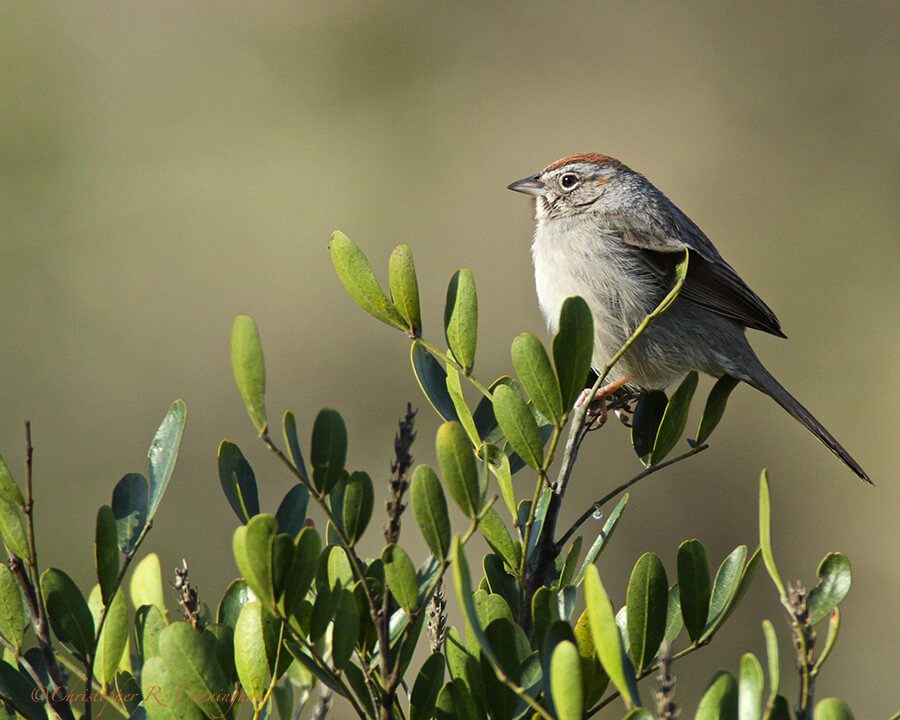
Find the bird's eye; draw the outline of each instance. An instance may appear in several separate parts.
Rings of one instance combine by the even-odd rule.
[[[579,180],[578,176],[572,173],[567,173],[562,176],[560,181],[561,185],[564,190],[570,190],[577,185]]]

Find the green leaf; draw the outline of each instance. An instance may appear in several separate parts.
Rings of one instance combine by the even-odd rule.
[[[5,661],[0,659],[0,696],[7,702],[22,716],[30,720],[47,720],[46,710],[42,701],[43,693],[37,689],[31,678]]]
[[[664,635],[664,642],[666,642],[671,646],[679,636],[684,624],[682,614],[679,587],[677,583],[668,590],[666,627]]]
[[[25,501],[4,459],[0,455],[0,499],[20,509],[24,509]]]
[[[521,382],[538,411],[561,428],[569,407],[563,405],[559,382],[544,346],[534,334],[525,332],[519,335],[512,343],[511,354],[512,361]]]
[[[265,373],[265,364],[258,330],[255,320],[248,315],[238,315],[233,324],[231,340],[231,355],[233,371],[236,383],[251,420],[259,433],[263,435],[267,429],[265,401],[266,378]]]
[[[654,445],[650,460],[651,466],[660,463],[676,445],[684,432],[692,398],[698,383],[698,375],[697,371],[690,371],[669,399],[655,439]]]
[[[303,667],[328,687],[340,695],[344,696],[344,689],[340,681],[334,673],[326,666],[317,662],[314,658],[307,654],[303,648],[293,640],[287,639],[285,643],[292,655],[300,662]]]
[[[818,673],[821,668],[827,660],[833,649],[840,631],[840,612],[838,608],[834,608],[829,618],[828,631],[825,643],[813,668],[813,673]]]
[[[130,598],[134,607],[138,608],[143,605],[155,605],[165,617],[166,613],[163,591],[161,566],[158,555],[154,553],[150,553],[137,564],[132,572],[129,584],[129,590]]]
[[[771,707],[775,701],[777,695],[780,682],[780,672],[779,657],[777,639],[772,623],[768,620],[764,620],[762,624],[764,634],[767,653],[770,692],[768,700],[767,706]]]
[[[729,396],[739,381],[728,375],[723,375],[715,384],[709,394],[698,429],[695,444],[699,446],[707,440],[715,429],[723,416]]]
[[[152,441],[148,452],[150,497],[148,507],[147,522],[152,520],[164,495],[174,469],[186,421],[186,406],[182,400],[176,400],[170,408],[159,427]]]
[[[129,630],[128,611],[123,592],[116,593],[109,605],[106,618],[96,646],[96,657],[94,667],[94,674],[106,688],[114,681],[118,667],[127,643]],[[95,627],[99,626],[100,618],[104,605],[99,585],[94,587],[89,597],[88,604],[93,617]]]
[[[160,634],[167,624],[162,612],[155,605],[142,605],[136,609],[134,621],[136,643],[138,655],[144,664],[149,658],[160,656],[158,640]]]
[[[357,603],[352,590],[345,589],[340,592],[337,608],[333,622],[332,641],[332,662],[335,669],[340,670],[344,669],[351,657],[359,636],[360,620]]]
[[[161,658],[173,679],[183,687],[190,687],[192,700],[204,714],[210,717],[223,717],[228,712],[230,705],[228,698],[228,684],[218,663],[213,646],[208,638],[188,624],[180,621],[168,625],[159,636],[159,643]]]
[[[369,717],[373,718],[377,717],[374,703],[368,686],[366,677],[363,672],[357,665],[350,663],[344,667],[344,677],[352,689],[362,707]],[[293,716],[292,705],[287,707],[287,711],[282,717],[286,720],[290,720]]]
[[[739,703],[738,715],[741,720],[762,720],[762,706],[764,681],[762,668],[757,658],[751,653],[747,653],[742,656],[739,683]]]
[[[435,715],[436,720],[459,720],[460,718],[473,719],[480,717],[471,693],[462,678],[457,678],[444,685],[439,694],[436,702]]]
[[[131,714],[128,717],[137,719],[135,715],[137,708],[141,706],[142,698],[141,690],[137,680],[130,672],[123,670],[119,670],[116,675],[114,681],[113,689],[117,697],[121,699],[126,712]]]
[[[236,579],[228,585],[219,603],[216,616],[217,623],[226,625],[234,629],[243,607],[254,600],[255,596],[244,579]]]
[[[95,559],[98,581],[100,585],[104,605],[108,604],[114,590],[119,570],[119,552],[117,542],[117,525],[115,516],[111,507],[104,505],[99,508],[96,522],[95,545]]]
[[[444,481],[451,496],[468,517],[473,518],[478,514],[481,504],[478,470],[472,447],[464,430],[460,424],[455,422],[447,422],[439,427],[436,437],[436,448],[438,461]]]
[[[815,624],[827,617],[831,612],[848,594],[851,584],[851,569],[849,561],[842,553],[832,552],[825,556],[819,566],[817,571],[820,581],[810,592],[807,599],[810,623]]]
[[[645,708],[635,708],[626,715],[623,720],[655,720],[655,716]]]
[[[78,587],[66,573],[56,568],[49,568],[41,574],[40,584],[50,622],[54,632],[60,640],[71,645],[81,656],[88,657],[93,653],[95,632],[93,617]]]
[[[257,484],[253,470],[237,445],[226,440],[222,440],[218,450],[218,471],[220,482],[226,498],[240,521],[245,525],[254,516],[260,513]]]
[[[627,504],[629,499],[628,493],[625,493],[619,501],[605,522],[601,531],[588,551],[576,577],[574,583],[578,588],[583,582],[587,569],[594,563],[608,543]]]
[[[389,544],[383,551],[381,557],[383,563],[386,580],[392,594],[402,608],[411,616],[418,606],[418,585],[415,567],[408,554],[399,545]]]
[[[718,671],[713,677],[698,707],[694,720],[738,720],[738,699],[737,684],[733,676],[726,671]]]
[[[486,451],[492,459],[488,467],[496,477],[500,491],[501,496],[507,509],[512,517],[516,517],[516,500],[512,482],[512,475],[509,457],[506,453],[501,451],[495,446],[484,446]]]
[[[570,297],[563,302],[559,320],[559,328],[552,341],[552,351],[564,409],[567,411],[571,408],[583,389],[590,370],[593,351],[593,317],[587,304],[581,297]]]
[[[853,716],[849,707],[841,699],[832,697],[821,700],[815,706],[813,714],[813,720],[853,720]]]
[[[764,716],[765,720],[792,720],[793,717],[789,708],[789,704],[785,697],[777,694],[767,708],[766,714]]]
[[[330,247],[332,262],[343,285],[354,300],[369,314],[388,325],[403,330],[407,330],[407,322],[398,310],[389,300],[379,284],[365,255],[346,235],[336,230],[331,236]]]
[[[410,248],[406,244],[397,246],[392,252],[389,261],[389,283],[393,304],[408,325],[408,331],[412,338],[421,335],[422,325],[417,278],[412,255]]]
[[[706,630],[701,641],[705,641],[711,638],[732,613],[748,590],[751,582],[761,558],[761,551],[757,549],[743,568],[740,575],[740,579],[734,592],[727,598],[723,609],[712,614]],[[747,552],[740,546],[731,554],[739,556],[742,564]],[[719,599],[714,587],[712,602],[718,608]]]
[[[17,507],[4,500],[0,500],[0,535],[9,550],[25,560],[30,559],[30,552],[23,523]]]
[[[138,540],[146,524],[149,499],[149,483],[141,474],[131,473],[124,476],[115,486],[112,499],[112,508],[116,523],[118,548],[127,555],[131,555],[134,551]]]
[[[453,365],[446,365],[446,378],[447,390],[457,414],[458,420],[463,426],[473,446],[481,446],[481,440],[477,430],[473,416],[465,400],[461,385],[459,373]]]
[[[446,421],[459,421],[454,403],[447,389],[447,374],[443,366],[420,342],[416,341],[411,344],[411,361],[414,373],[423,393],[437,413]]]
[[[543,463],[543,442],[537,422],[521,396],[517,391],[506,385],[498,385],[493,394],[494,411],[498,422],[512,449],[532,468],[539,469]]]
[[[582,676],[584,683],[585,706],[590,707],[600,699],[608,686],[609,679],[600,662],[595,647],[587,613],[583,612],[579,617],[574,628],[574,633],[581,660]]]
[[[275,578],[276,572],[273,566],[273,548],[277,527],[277,521],[271,515],[261,514],[251,519],[248,525],[238,527],[233,536],[233,551],[236,563],[249,586],[260,600],[269,608],[274,608],[275,598]]]
[[[313,527],[305,527],[296,538],[294,556],[290,566],[279,603],[279,608],[285,616],[293,615],[299,608],[307,593],[316,574],[317,563],[322,553],[321,537]]]
[[[8,566],[4,563],[0,563],[0,634],[12,642],[17,652],[21,651],[26,626],[25,611],[22,596],[17,582]]]
[[[626,656],[621,637],[616,621],[612,605],[600,579],[598,569],[593,565],[589,565],[585,577],[585,603],[592,637],[600,662],[621,695],[628,709],[641,705],[637,687],[634,669]]]
[[[413,473],[410,485],[411,503],[414,517],[422,535],[434,556],[444,560],[449,552],[451,531],[447,505],[440,482],[433,470],[428,465],[418,465]]]
[[[474,277],[469,269],[461,269],[453,275],[448,287],[444,318],[445,334],[448,346],[465,374],[469,374],[474,364],[477,339],[478,319],[478,305]]]
[[[313,479],[317,490],[321,493],[327,493],[337,482],[341,477],[345,466],[348,442],[347,431],[343,419],[336,410],[326,408],[320,411],[315,420],[312,432],[311,464],[313,469]]]
[[[652,456],[657,436],[668,402],[665,393],[659,390],[652,390],[643,393],[639,398],[632,421],[632,444],[636,453],[643,464],[648,467],[652,464]]]
[[[711,637],[712,633],[721,625],[725,617],[725,612],[729,609],[741,583],[747,551],[746,546],[740,545],[728,555],[717,570],[710,599],[706,629],[701,640]]]
[[[439,652],[435,652],[424,662],[415,680],[410,697],[410,720],[430,720],[433,715],[437,698],[443,682],[445,663],[444,657]]]
[[[707,554],[700,540],[692,539],[682,543],[678,550],[677,556],[678,584],[681,612],[691,643],[697,642],[705,630],[709,613],[711,585]]]
[[[776,567],[771,542],[771,521],[769,488],[766,470],[762,470],[760,481],[759,510],[759,522],[760,544],[764,564],[779,593],[783,603],[788,602],[785,588]]]
[[[256,699],[262,698],[266,690],[273,671],[273,665],[270,661],[270,650],[267,646],[263,607],[259,601],[247,603],[242,609],[234,629],[234,662],[239,680],[256,707]]]
[[[151,720],[205,720],[206,716],[189,699],[180,678],[170,672],[161,657],[152,657],[143,666],[141,674],[141,684],[144,700],[143,707]]]
[[[668,597],[668,584],[664,567],[659,557],[653,553],[646,553],[638,559],[633,570],[628,587],[626,601],[630,649],[636,669],[640,670],[648,666],[656,654],[664,635],[666,626]]]
[[[462,544],[459,537],[455,536],[453,540],[452,551],[452,566],[457,599],[464,611],[464,615],[472,631],[472,637],[491,664],[497,667],[499,663],[498,659],[492,648],[488,638],[479,619],[474,600],[468,564],[463,551]]]
[[[563,641],[557,644],[553,652],[551,662],[550,684],[554,703],[559,720],[581,720],[583,711],[583,693],[581,669],[581,659],[575,644],[569,641]]]
[[[283,417],[283,432],[290,459],[292,463],[302,478],[308,482],[309,478],[300,445],[297,429],[296,420],[292,412],[286,411]]]
[[[492,549],[499,554],[511,569],[517,569],[521,561],[522,546],[512,538],[506,525],[500,516],[494,509],[490,508],[484,514],[478,525],[479,530]]]
[[[309,498],[309,491],[304,485],[297,483],[286,493],[276,512],[276,519],[279,533],[284,533],[296,538],[305,525],[306,515]]]
[[[221,624],[213,623],[206,626],[203,630],[204,635],[212,645],[218,663],[224,674],[227,682],[231,684],[238,680],[235,665],[235,653],[234,630],[229,626]],[[286,650],[283,655],[288,655]]]
[[[351,474],[344,490],[342,508],[344,530],[351,544],[355,544],[363,535],[368,525],[372,515],[374,504],[374,491],[371,479],[367,473],[356,471]]]
[[[560,588],[570,585],[574,579],[583,541],[582,537],[579,536],[574,539],[567,552],[557,585]]]

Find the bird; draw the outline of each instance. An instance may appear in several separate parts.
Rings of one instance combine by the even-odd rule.
[[[507,188],[534,197],[536,227],[531,248],[539,306],[552,334],[557,331],[562,303],[570,296],[582,296],[592,313],[594,326],[593,370],[599,372],[671,289],[676,265],[688,254],[688,270],[679,295],[669,308],[635,340],[608,375],[612,387],[624,386],[637,392],[666,388],[694,370],[719,378],[726,374],[770,396],[864,481],[873,483],[868,474],[831,433],[767,371],[745,337],[747,328],[786,338],[775,314],[723,258],[703,231],[647,178],[612,157],[592,152],[567,156],[535,174],[509,184]]]

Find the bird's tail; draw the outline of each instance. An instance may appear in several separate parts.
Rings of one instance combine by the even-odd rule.
[[[874,484],[866,473],[857,462],[820,422],[765,369],[761,363],[757,363],[752,376],[741,378],[757,389],[772,397],[776,402],[820,440],[826,447],[864,481]]]

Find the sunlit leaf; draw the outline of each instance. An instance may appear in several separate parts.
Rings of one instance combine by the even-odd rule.
[[[393,304],[408,325],[408,331],[411,336],[415,337],[421,334],[422,325],[417,278],[411,250],[408,245],[399,245],[392,251],[389,261],[389,283]]]
[[[342,418],[336,410],[327,408],[320,411],[315,420],[312,432],[311,451],[310,461],[313,469],[313,479],[317,490],[321,493],[328,493],[341,477],[345,466],[348,442],[346,427]]]
[[[149,487],[150,495],[147,516],[148,522],[152,520],[163,497],[174,469],[181,442],[186,420],[186,408],[183,400],[175,400],[159,427],[152,441],[148,451],[149,469]]]
[[[653,553],[644,553],[635,564],[628,586],[626,603],[628,620],[628,634],[630,642],[630,650],[636,669],[640,670],[647,666],[655,656],[665,633],[667,616],[668,584],[664,567],[659,557]]]
[[[694,720],[738,720],[738,697],[737,684],[732,674],[722,670],[715,674],[700,702]]]
[[[444,318],[445,336],[451,352],[466,374],[470,372],[474,364],[477,340],[478,318],[478,305],[474,279],[470,270],[463,269],[456,272],[451,279],[448,287]]]
[[[835,551],[825,556],[817,571],[820,581],[809,593],[807,600],[810,624],[815,624],[827,617],[831,612],[846,596],[850,589],[852,578],[849,560],[842,554]]]
[[[498,422],[512,449],[531,467],[537,469],[543,465],[543,440],[537,423],[520,394],[508,385],[500,385],[494,390],[493,397],[494,411]]]
[[[451,496],[467,516],[471,518],[476,516],[480,509],[481,503],[478,470],[472,447],[464,430],[460,424],[455,422],[449,422],[443,424],[438,430],[436,438],[436,448],[438,461],[444,481]]]
[[[525,332],[516,337],[512,344],[511,353],[512,361],[521,382],[536,408],[548,419],[561,426],[568,409],[563,403],[558,379],[543,344],[534,334]]]
[[[433,470],[428,465],[419,465],[413,473],[410,485],[410,495],[413,514],[417,524],[428,546],[436,557],[445,559],[449,551],[451,531],[447,505],[440,482]]]
[[[70,645],[85,658],[93,653],[95,632],[94,621],[86,601],[74,581],[64,571],[54,568],[48,568],[41,575],[40,584],[49,619],[54,632],[60,640]]]
[[[590,370],[593,350],[593,319],[587,303],[581,297],[571,297],[566,299],[562,305],[559,322],[559,329],[553,339],[552,350],[564,408],[568,411],[581,393]]]
[[[706,627],[709,611],[711,586],[707,554],[700,540],[692,539],[682,543],[678,550],[677,557],[678,583],[681,612],[688,634],[692,642],[698,641]]]

